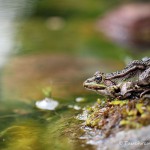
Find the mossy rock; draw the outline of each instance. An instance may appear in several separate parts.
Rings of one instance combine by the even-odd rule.
[[[99,129],[103,132],[105,136],[108,136],[122,130],[129,129],[136,129],[140,128],[144,126],[148,126],[150,123],[150,101],[148,100],[137,99],[135,100],[128,100],[122,101],[115,99],[117,100],[111,101],[98,99],[94,106],[87,108],[87,110],[88,114],[85,125],[90,127]]]

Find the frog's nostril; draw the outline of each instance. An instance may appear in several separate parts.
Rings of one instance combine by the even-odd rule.
[[[83,84],[84,87],[87,87],[89,85],[90,81],[88,78]]]
[[[84,88],[85,87],[87,86],[87,82],[86,80],[83,84]]]

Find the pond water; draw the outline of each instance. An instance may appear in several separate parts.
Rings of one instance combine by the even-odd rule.
[[[99,13],[103,12],[110,7],[114,6],[114,4],[109,5],[105,2],[101,2],[102,6],[103,6],[98,13],[97,3],[94,1],[92,11],[96,6],[96,10],[95,14],[89,11],[92,3],[91,1],[83,1],[88,4],[85,8],[83,2],[81,9],[77,2],[72,4],[67,0],[60,4],[54,1],[50,2],[46,1],[40,2],[35,0],[31,1],[27,0],[13,0],[13,2],[10,0],[0,0],[0,20],[1,24],[0,29],[0,67],[1,71],[0,82],[0,137],[0,149],[3,150],[57,150],[72,150],[76,149],[91,150],[96,148],[93,145],[87,144],[85,140],[79,139],[85,133],[81,128],[83,122],[75,118],[76,116],[82,112],[84,107],[94,104],[94,103],[99,96],[94,93],[86,91],[82,86],[84,80],[97,70],[105,71],[114,71],[123,67],[125,63],[125,61],[132,58],[132,53],[123,48],[118,46],[104,38],[101,34],[97,33],[94,29],[93,24]],[[47,95],[41,91],[48,88],[51,89],[51,97],[59,102],[58,107],[54,111],[46,110],[41,110],[35,107],[35,102],[44,99]],[[80,97],[84,97],[85,101],[80,103],[75,100]],[[88,17],[82,12],[82,8],[89,12]],[[66,11],[71,12],[73,17],[67,15]],[[62,12],[62,16],[57,11],[59,8]],[[74,11],[68,9],[73,6]],[[52,9],[51,4],[56,10]],[[81,16],[80,17],[80,13],[85,15]],[[73,13],[77,11],[76,15]]]

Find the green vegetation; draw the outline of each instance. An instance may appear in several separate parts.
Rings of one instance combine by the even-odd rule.
[[[22,27],[20,31],[21,32],[18,37],[18,39],[21,43],[20,51],[18,51],[19,54],[23,54],[48,53],[54,53],[73,54],[78,56],[82,56],[104,58],[108,58],[121,59],[125,57],[127,52],[123,49],[108,41],[102,35],[95,31],[94,26],[94,20],[86,20],[76,19],[64,20],[64,26],[57,30],[50,29],[48,26],[48,19],[47,19],[34,18],[36,19],[28,20],[22,24]],[[53,19],[54,18],[49,18],[49,19]]]
[[[73,54],[75,56],[82,56],[104,58],[122,59],[128,54],[124,49],[109,41],[100,33],[96,29],[96,22],[100,16],[103,16],[106,12],[120,4],[120,0],[111,1],[87,0],[79,1],[71,0],[50,0],[52,1],[46,0],[38,1],[35,8],[35,11],[31,17],[23,21],[20,30],[18,34],[17,39],[21,44],[19,46],[18,54],[53,53]]]
[[[50,87],[46,87],[42,89],[42,91],[45,97],[51,97],[52,93],[52,88]]]
[[[98,16],[105,11],[111,7],[118,5],[121,2],[118,0],[109,1],[91,0],[85,0],[79,1],[81,0],[54,0],[48,1],[50,0],[43,0],[41,1],[39,0],[37,4],[35,13],[33,14],[36,16],[44,17],[55,16],[59,16],[67,18],[72,18],[76,17],[81,18],[91,18],[97,16]]]

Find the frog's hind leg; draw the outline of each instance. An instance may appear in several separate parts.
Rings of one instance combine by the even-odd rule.
[[[150,89],[149,89],[147,90],[146,90],[140,94],[140,97],[143,99],[150,99]]]
[[[150,67],[144,71],[139,77],[139,79],[138,84],[141,85],[150,85]]]

